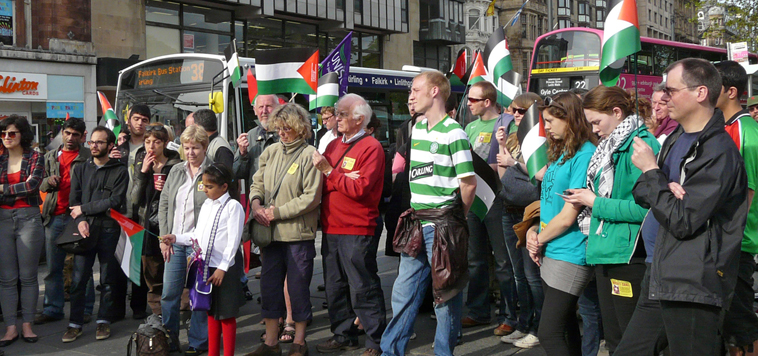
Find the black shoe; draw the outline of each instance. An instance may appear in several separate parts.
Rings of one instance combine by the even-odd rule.
[[[317,286],[317,290],[320,291],[325,291],[325,284],[321,284]]]
[[[243,288],[243,290],[245,297],[247,301],[252,301],[253,299],[253,294],[249,289],[247,285],[245,284]]]
[[[17,335],[17,336],[9,340],[0,340],[0,347],[6,347],[12,344],[19,339],[19,335]]]
[[[30,337],[21,336],[21,339],[27,343],[36,343],[39,339],[39,337],[38,336]]]
[[[325,300],[322,304],[322,306],[325,310],[326,309],[328,308],[328,304]]]
[[[330,338],[325,342],[317,345],[317,350],[322,353],[330,353],[342,351],[355,350],[359,348],[357,340],[350,341],[340,342],[333,338]]]
[[[200,355],[206,352],[208,350],[201,350],[190,346],[185,352],[185,356],[195,356]]]
[[[34,320],[34,324],[36,325],[40,325],[61,320],[64,318],[55,318],[46,314],[42,313],[41,313],[37,315],[36,315]]]

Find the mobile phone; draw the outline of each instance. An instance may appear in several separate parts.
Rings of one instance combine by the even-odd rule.
[[[561,197],[565,199],[566,198],[570,197],[570,194],[562,194],[557,192],[554,194],[556,194]],[[564,193],[566,193],[565,191]]]

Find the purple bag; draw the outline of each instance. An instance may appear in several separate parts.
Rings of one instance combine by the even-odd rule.
[[[188,267],[188,275],[187,279],[189,291],[189,297],[190,309],[193,311],[210,311],[212,298],[212,284],[207,282],[209,277],[208,265],[203,261],[210,261],[212,251],[219,220],[222,211],[231,198],[229,198],[218,210],[214,220],[208,247],[204,259],[202,258],[202,254],[199,254],[193,258]]]

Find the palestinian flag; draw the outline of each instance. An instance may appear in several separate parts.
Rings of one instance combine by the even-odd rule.
[[[470,72],[469,77],[467,84],[469,86],[483,80],[491,81],[483,61],[483,59],[480,53],[476,52],[473,59],[472,68]]]
[[[145,236],[145,231],[143,227],[111,208],[110,216],[120,224],[121,232],[117,246],[115,256],[127,277],[134,283],[139,286],[141,274],[141,258],[143,247],[143,240]]]
[[[247,76],[247,87],[250,104],[253,105],[254,101],[258,94],[257,81],[255,76],[252,71],[252,69],[248,68],[246,76]]]
[[[517,137],[521,147],[521,152],[529,174],[530,179],[534,182],[534,177],[539,170],[546,166],[548,162],[547,151],[547,138],[542,117],[537,105],[531,105],[524,116],[518,128]]]
[[[477,154],[472,151],[471,155],[473,160],[474,170],[477,181],[477,185],[476,189],[475,198],[470,209],[480,220],[484,220],[498,193],[502,187],[501,182],[497,174],[486,161],[485,161]]]
[[[98,91],[97,93],[103,114],[102,119],[105,120],[105,126],[112,131],[118,137],[121,128],[121,124],[114,111],[106,96],[102,92]]]
[[[482,56],[484,62],[490,74],[492,74],[493,78],[498,78],[502,76],[513,69],[508,43],[505,37],[504,31],[502,27],[498,26],[497,28],[489,38],[485,46]]]
[[[236,48],[236,40],[232,39],[229,45],[225,48],[224,53],[225,57],[226,57],[228,73],[232,82],[235,87],[239,87],[238,86],[242,77],[241,70],[239,64],[238,54]]]
[[[258,95],[285,93],[317,94],[319,50],[310,48],[285,48],[270,50],[257,50],[253,53],[256,60],[256,76],[258,87]]]
[[[314,110],[317,108],[327,106],[333,106],[339,98],[340,86],[338,73],[334,72],[330,72],[320,78],[318,88],[316,95],[309,95],[309,110]]]
[[[618,80],[622,68],[627,56],[631,55],[641,50],[641,45],[636,2],[635,0],[610,0],[608,7],[609,10],[608,15],[604,23],[604,31],[602,45],[599,75],[601,82],[606,86],[615,86]]]
[[[465,85],[463,79],[466,73],[468,67],[467,64],[467,48],[462,48],[458,53],[457,58],[455,62],[447,75],[449,79],[452,86],[461,86]]]

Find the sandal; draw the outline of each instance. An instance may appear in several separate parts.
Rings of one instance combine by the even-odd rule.
[[[280,322],[279,325],[279,337],[281,340],[281,336],[285,327],[285,326],[284,322]],[[266,337],[266,331],[264,330],[260,337],[261,342],[265,343]],[[263,324],[265,325],[265,321]],[[294,331],[293,334],[294,336]]]
[[[279,338],[279,342],[282,343],[292,343],[294,339],[296,331],[295,330],[295,324],[293,323],[286,323],[280,334]]]

